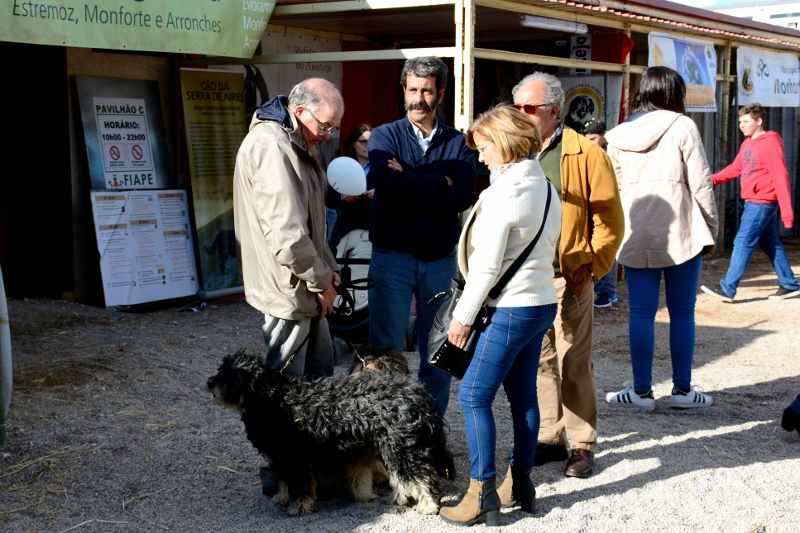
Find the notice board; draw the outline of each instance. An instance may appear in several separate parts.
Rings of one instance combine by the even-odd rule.
[[[106,307],[117,307],[195,295],[199,289],[186,190],[135,190],[131,191],[92,191],[91,197]]]

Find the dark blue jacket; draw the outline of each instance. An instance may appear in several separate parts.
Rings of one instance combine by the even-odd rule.
[[[401,120],[373,129],[369,142],[370,177],[375,185],[370,218],[370,239],[374,245],[391,250],[408,253],[421,261],[437,261],[452,252],[459,239],[461,228],[458,214],[471,206],[475,187],[476,171],[474,152],[466,146],[464,135],[457,130],[440,123],[426,154],[422,152],[409,119],[405,117]],[[388,168],[388,160],[396,158],[403,169],[402,173]],[[455,183],[448,186],[445,177],[451,178]]]

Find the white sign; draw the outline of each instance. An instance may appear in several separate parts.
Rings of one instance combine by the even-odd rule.
[[[687,111],[702,112],[717,112],[715,98],[717,58],[713,43],[709,41],[687,38],[676,38],[668,34],[649,33],[649,57],[648,66],[667,66],[678,72],[682,77],[686,85],[686,92],[685,105]]]
[[[108,189],[149,189],[158,187],[158,183],[152,160],[148,134],[145,101],[141,99],[94,97],[93,100],[98,134],[100,141],[106,185]]]
[[[738,47],[737,52],[737,72],[738,104],[743,105],[754,103],[759,103],[765,107],[800,107],[800,60],[796,55],[787,53],[780,53],[745,47]]]
[[[106,306],[123,306],[194,295],[199,291],[186,190],[158,190],[154,191],[112,191],[92,192],[91,196]]]
[[[591,61],[592,57],[591,48],[592,43],[590,34],[570,36],[570,58],[585,61]],[[587,76],[592,74],[591,69],[585,68],[581,69],[573,68],[570,71],[570,75],[578,75]]]
[[[603,75],[564,77],[559,77],[565,93],[565,102],[562,117],[564,124],[579,132],[583,129],[584,124],[594,118],[606,122],[607,131],[617,125],[619,120],[623,80],[621,74],[609,74],[608,79],[608,95],[605,94],[605,80]]]

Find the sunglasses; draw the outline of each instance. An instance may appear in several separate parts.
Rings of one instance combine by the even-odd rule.
[[[535,114],[538,107],[550,107],[550,104],[513,104],[513,107],[527,114],[531,115]]]

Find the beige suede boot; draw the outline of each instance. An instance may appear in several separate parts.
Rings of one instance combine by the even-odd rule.
[[[507,474],[503,483],[497,490],[503,508],[513,507],[519,505],[522,511],[533,514],[535,510],[535,489],[530,479],[531,468],[521,468],[509,466]]]
[[[471,478],[468,491],[458,506],[441,508],[439,514],[441,519],[450,524],[468,526],[477,522],[485,516],[486,526],[499,526],[500,509],[501,505],[496,489],[496,479],[480,482]]]

